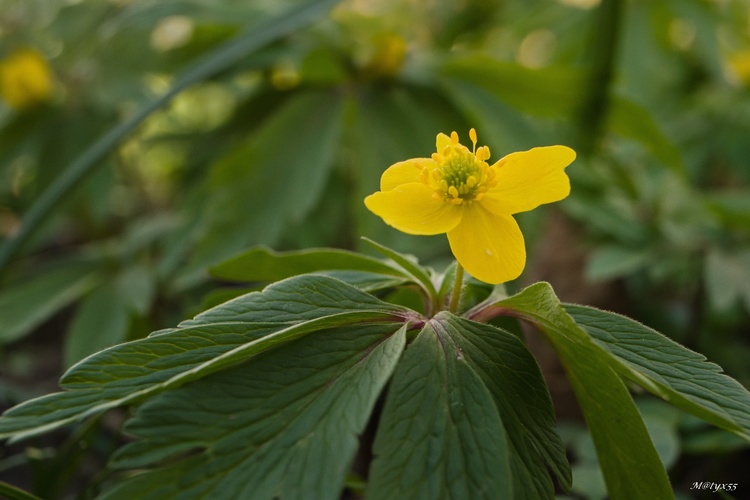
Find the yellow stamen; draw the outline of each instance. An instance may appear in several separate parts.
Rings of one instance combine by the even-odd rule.
[[[477,147],[477,135],[475,129],[471,129],[469,134],[473,144],[472,152],[459,142],[458,134],[454,131],[450,136],[450,143],[444,146],[442,151],[432,155],[433,164],[429,166],[425,165],[420,177],[422,182],[434,190],[433,198],[442,200],[455,205],[461,205],[483,197],[489,188],[496,184],[495,173],[486,162],[490,156],[489,148],[485,146]]]

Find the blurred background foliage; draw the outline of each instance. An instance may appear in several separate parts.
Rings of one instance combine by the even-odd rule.
[[[94,351],[172,325],[220,297],[232,296],[207,274],[209,267],[255,244],[288,249],[328,246],[363,250],[362,235],[442,267],[451,257],[444,237],[414,238],[393,231],[364,209],[363,197],[377,189],[381,172],[395,161],[431,154],[436,133],[457,130],[464,140],[473,125],[495,160],[508,153],[540,145],[565,144],[579,151],[578,159],[569,170],[574,190],[566,201],[519,217],[530,250],[527,270],[511,291],[539,278],[552,282],[562,299],[625,312],[701,353],[750,386],[750,20],[750,2],[743,0],[356,0],[314,2],[258,0],[0,0],[0,236],[8,259],[0,277],[0,406],[5,408],[53,389],[62,370]],[[109,415],[74,432],[0,449],[0,477],[47,498],[92,494],[107,472],[101,466],[117,442],[118,415]],[[692,481],[737,482],[748,465],[748,450],[721,432],[683,419],[646,401],[676,487],[688,496]],[[555,367],[540,353],[578,471],[576,496],[602,498],[588,441],[556,378]],[[269,42],[228,58],[224,48],[269,26]],[[281,28],[280,17],[311,6],[318,13],[288,33]],[[61,195],[30,225],[26,215],[55,189]],[[59,182],[82,161],[91,167],[65,189]],[[115,135],[108,149],[101,138],[128,120],[138,126]],[[100,146],[101,161],[85,157],[86,150]],[[10,254],[10,244],[25,230],[23,243]],[[87,490],[81,488],[81,477],[95,478]],[[146,109],[142,124],[132,117]]]

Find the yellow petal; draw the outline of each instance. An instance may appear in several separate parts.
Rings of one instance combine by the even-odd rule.
[[[568,196],[570,189],[570,182],[564,170],[576,157],[575,151],[565,146],[538,147],[527,151],[514,153],[507,155],[492,166],[496,173],[497,184],[489,190],[481,201],[483,207],[497,214],[512,214],[531,210],[542,204],[558,201]]]
[[[365,198],[365,204],[369,210],[379,216],[388,224],[405,233],[419,235],[433,235],[447,232],[456,227],[461,219],[463,207],[453,205],[433,198],[433,190],[421,183],[411,183],[399,186],[392,190],[377,192]]]
[[[515,220],[510,215],[499,215],[486,211],[478,202],[467,206],[459,225],[447,234],[453,254],[466,271],[477,279],[493,285],[509,281],[518,277],[524,269],[526,256],[523,236]]]
[[[421,182],[421,173],[424,167],[436,167],[437,165],[434,160],[427,158],[417,158],[396,163],[389,167],[381,176],[380,187],[381,191],[389,191],[401,185],[410,183]]]

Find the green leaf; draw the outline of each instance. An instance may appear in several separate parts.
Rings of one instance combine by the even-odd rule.
[[[540,135],[529,116],[511,107],[501,100],[488,89],[475,83],[465,81],[458,78],[447,78],[443,83],[447,92],[451,97],[465,112],[480,133],[479,138],[482,144],[488,144],[493,154],[493,161],[499,159],[505,153],[532,148],[539,145],[541,141],[550,139]]]
[[[66,262],[22,283],[5,286],[0,295],[0,343],[9,343],[19,339],[30,332],[61,309],[77,300],[95,285],[98,280],[94,267],[91,262]]]
[[[491,92],[495,97],[521,111],[547,116],[572,116],[584,95],[585,82],[584,75],[581,71],[562,66],[537,69],[530,69],[519,64],[500,61],[484,56],[474,56],[451,60],[441,68],[441,73],[445,76],[472,83]],[[555,82],[554,86],[549,84]]]
[[[259,354],[313,332],[338,326],[372,322],[402,324],[409,314],[405,309],[379,301],[369,295],[368,303],[346,302],[348,296],[367,295],[359,290],[332,278],[320,276],[300,276],[270,286],[263,292],[255,292],[208,311],[191,322],[189,327],[160,331],[147,338],[116,346],[85,359],[70,369],[62,378],[61,385],[66,391],[37,398],[12,408],[0,418],[0,438],[13,436],[18,439],[48,431],[121,405],[136,402],[228,368]],[[211,312],[216,310],[220,322],[210,322]],[[229,319],[233,309],[236,314],[233,321]]]
[[[631,101],[621,98],[615,98],[611,100],[609,112],[607,118],[608,126],[615,132],[625,137],[633,139],[644,145],[657,159],[677,173],[684,175],[685,169],[679,149],[671,140],[667,138],[654,120],[651,113],[645,108]]]
[[[297,275],[321,271],[339,270],[358,271],[383,274],[393,276],[404,276],[401,271],[381,261],[365,255],[344,250],[334,249],[311,249],[298,251],[276,252],[265,247],[254,248],[214,266],[210,270],[211,275],[218,279],[237,282],[276,281]]]
[[[610,280],[627,275],[636,271],[645,266],[653,256],[649,250],[637,249],[633,249],[615,245],[604,245],[595,249],[592,253],[586,268],[586,279],[594,282]]]
[[[397,368],[387,396],[373,450],[375,457],[370,470],[367,498],[374,500],[381,499],[512,498],[512,483],[509,445],[500,415],[491,394],[478,374],[467,361],[455,339],[456,331],[439,321],[431,321],[423,329],[407,350]]]
[[[34,495],[14,486],[0,480],[0,497],[10,500],[41,500],[40,498]]]
[[[267,287],[261,292],[252,292],[215,307],[181,323],[180,327],[226,322],[258,322],[292,324],[338,313],[368,310],[381,312],[385,314],[398,315],[404,313],[404,308],[383,302],[373,296],[331,277],[312,275],[303,275],[275,283]]]
[[[369,293],[394,288],[413,283],[412,279],[405,277],[400,277],[368,272],[356,271],[335,270],[317,273],[335,278]]]
[[[629,318],[589,307],[566,304],[565,309],[611,359],[610,365],[621,374],[677,407],[719,427],[750,440],[750,393],[735,380],[722,373],[721,367],[707,361],[705,357],[682,346],[661,334]]]
[[[119,468],[144,468],[168,459],[167,465],[127,479],[103,498],[166,498],[179,491],[178,499],[213,496],[254,500],[279,498],[290,499],[339,499],[350,463],[358,446],[357,437],[364,429],[379,393],[389,378],[404,348],[406,326],[399,328],[392,325],[359,325],[326,330],[274,351],[241,366],[164,394],[144,404],[126,427],[126,431],[142,439],[121,449],[114,458],[112,466]]]
[[[556,431],[555,415],[550,395],[536,361],[517,336],[487,324],[474,322],[445,313],[440,313],[433,320],[448,332],[455,341],[464,360],[479,376],[491,394],[499,411],[510,445],[514,498],[534,500],[554,497],[554,486],[548,471],[553,471],[563,488],[571,488],[571,473],[564,447]]]
[[[296,31],[320,17],[338,1],[335,0],[315,0],[294,6],[282,14],[258,24],[253,25],[250,29],[222,45],[193,64],[179,77],[168,91],[142,108],[125,121],[109,131],[77,157],[39,198],[25,216],[18,233],[0,247],[0,273],[10,260],[35,231],[63,197],[79,184],[81,179],[97,167],[102,159],[149,116],[155,111],[171,101],[173,97],[192,85],[216,74],[241,60],[249,54],[271,42]]]
[[[117,291],[119,294],[119,300],[123,301],[130,311],[137,314],[144,315],[149,311],[156,291],[156,283],[154,277],[154,271],[147,266],[142,264],[134,264],[125,268],[117,278]]]
[[[70,326],[64,348],[65,367],[68,367],[89,355],[124,341],[126,336],[129,320],[129,314],[119,292],[113,283],[106,283],[95,289],[82,301]]]
[[[614,370],[612,357],[589,336],[565,311],[548,283],[538,283],[530,286],[515,296],[498,302],[490,308],[502,309],[505,314],[512,314],[533,323],[544,333],[555,349],[565,368],[595,443],[598,457],[611,499],[637,499],[670,498],[674,497],[666,472],[650,438],[644,423],[624,383]]]
[[[384,255],[391,259],[410,277],[423,288],[429,298],[433,299],[437,296],[437,292],[428,272],[423,268],[409,258],[364,236],[362,239]]]
[[[334,159],[343,122],[345,99],[340,92],[307,90],[289,98],[280,109],[266,120],[260,130],[247,140],[243,141],[213,166],[209,181],[210,189],[201,210],[206,225],[196,244],[195,256],[186,273],[188,277],[197,270],[202,273],[205,267],[216,263],[249,246],[261,244],[275,244],[290,223],[302,221],[316,205],[323,193]]]
[[[713,307],[720,311],[726,311],[740,301],[744,301],[745,307],[750,311],[750,250],[746,249],[729,253],[715,248],[708,248],[705,262],[704,277],[708,296]]]

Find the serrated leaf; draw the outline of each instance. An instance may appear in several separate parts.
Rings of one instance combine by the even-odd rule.
[[[403,276],[402,272],[377,259],[361,254],[344,250],[334,249],[310,249],[298,251],[276,252],[265,247],[258,247],[246,251],[211,268],[210,272],[212,276],[218,279],[237,282],[276,281],[297,275],[321,271],[339,270],[358,271],[396,276]]]
[[[644,423],[626,387],[614,369],[612,357],[589,336],[565,311],[548,283],[535,283],[514,296],[498,302],[489,308],[498,308],[532,322],[544,333],[555,349],[565,368],[595,443],[597,453],[611,499],[633,499],[674,498],[667,474],[650,438]]]
[[[104,498],[193,498],[207,496],[256,500],[277,498],[294,499],[339,499],[348,468],[358,445],[357,435],[364,429],[378,395],[388,379],[405,346],[405,325],[394,332],[393,324],[344,327],[320,332],[258,358],[252,362],[165,394],[143,405],[125,430],[143,439],[121,449],[114,458],[113,467],[145,467],[171,457],[168,465],[130,478],[108,493]],[[165,425],[171,429],[167,434],[162,430]]]
[[[61,309],[78,299],[95,285],[98,279],[95,269],[91,262],[72,262],[49,270],[22,283],[7,286],[0,294],[0,343],[7,343],[17,340],[30,332]]]
[[[568,490],[571,484],[571,472],[564,447],[556,431],[555,414],[546,383],[533,356],[515,335],[490,325],[474,322],[441,312],[434,319],[450,332],[465,360],[479,376],[491,394],[499,411],[511,448],[511,465],[514,488],[514,498],[533,500],[554,497],[554,486],[548,471],[553,471],[561,485]]]
[[[209,322],[204,318],[185,328],[166,330],[150,337],[110,348],[86,359],[71,368],[62,378],[61,385],[66,391],[37,398],[12,408],[0,418],[0,438],[13,436],[18,439],[48,431],[121,405],[136,402],[228,368],[259,354],[313,332],[342,325],[372,322],[402,324],[404,309],[381,301],[335,279],[322,276],[303,276],[286,280],[265,289],[269,292],[256,292],[230,302],[243,307],[229,307],[228,313],[234,310],[242,320]],[[347,297],[361,295],[369,298],[367,303],[346,302]],[[258,313],[257,319],[250,313],[254,310]]]
[[[278,282],[270,285],[261,292],[254,292],[244,295],[201,313],[191,320],[182,321],[181,327],[224,322],[239,322],[246,321],[290,324],[348,311],[369,310],[381,311],[385,313],[400,314],[404,312],[404,308],[383,302],[371,295],[348,285],[337,279],[320,275],[303,275]]]
[[[463,356],[450,328],[431,322],[426,325],[404,354],[397,368],[388,393],[373,449],[375,457],[371,467],[367,495],[368,500],[470,498],[511,498],[513,485],[507,437],[498,410],[489,391],[480,377]]]
[[[565,309],[599,346],[607,352],[612,360],[611,366],[621,374],[677,407],[717,426],[750,440],[750,393],[735,380],[724,374],[721,367],[706,360],[704,356],[690,350],[659,333],[629,318],[589,307],[574,305],[565,305]]]

